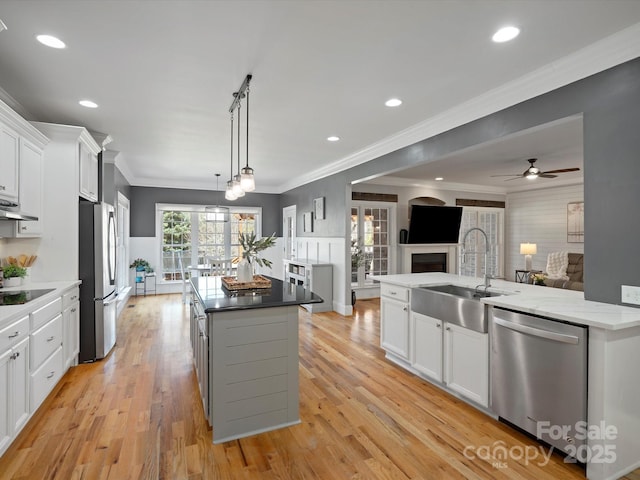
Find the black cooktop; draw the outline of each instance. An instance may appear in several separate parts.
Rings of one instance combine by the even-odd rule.
[[[37,289],[35,290],[29,290],[7,291],[0,291],[0,306],[15,305],[25,304],[26,303],[50,292],[54,289]]]

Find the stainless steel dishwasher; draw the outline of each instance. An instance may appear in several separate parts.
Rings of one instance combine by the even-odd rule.
[[[572,456],[586,440],[580,432],[586,426],[587,410],[588,328],[543,317],[525,314],[491,306],[490,334],[491,344],[490,362],[491,374],[491,394],[490,407],[500,418],[520,428]]]

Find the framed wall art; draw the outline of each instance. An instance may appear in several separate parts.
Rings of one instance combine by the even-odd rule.
[[[584,243],[584,201],[580,202],[570,202],[567,206],[567,243]]]
[[[314,215],[316,220],[325,218],[324,207],[325,197],[321,197],[313,200],[314,210]]]

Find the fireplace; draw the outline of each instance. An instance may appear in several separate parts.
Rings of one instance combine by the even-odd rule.
[[[413,253],[411,256],[411,273],[440,272],[447,273],[447,253]]]
[[[399,256],[400,260],[399,271],[406,274],[410,273],[425,272],[436,272],[455,273],[457,270],[457,244],[401,244],[399,247]],[[416,262],[421,265],[418,267],[414,266],[414,256]],[[425,254],[434,254],[432,255],[423,255]]]

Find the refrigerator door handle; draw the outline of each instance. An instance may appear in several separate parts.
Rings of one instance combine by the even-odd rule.
[[[115,289],[107,295],[103,297],[96,297],[92,300],[97,301],[103,301],[110,297],[110,296],[114,295],[114,298],[118,296],[118,294]]]

